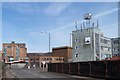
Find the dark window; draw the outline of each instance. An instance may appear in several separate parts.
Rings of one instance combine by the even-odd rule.
[[[11,48],[11,46],[7,46],[7,48]]]
[[[46,58],[43,59],[46,60]]]
[[[76,54],[75,53],[75,57],[78,57],[80,55]]]
[[[75,39],[75,42],[78,42],[78,39]]]
[[[119,49],[118,50],[119,52]]]
[[[49,59],[52,60],[52,58]]]

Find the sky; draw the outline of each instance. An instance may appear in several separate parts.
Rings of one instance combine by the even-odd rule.
[[[51,50],[53,47],[68,46],[70,45],[70,35],[73,30],[75,30],[75,22],[78,22],[78,27],[80,30],[80,26],[81,24],[84,20],[83,15],[86,13],[91,13],[92,15],[93,21],[98,19],[99,25],[99,27],[104,34],[108,37],[113,38],[118,36],[118,3],[116,2],[3,2],[2,5],[2,42],[5,43],[11,43],[9,42],[14,41],[17,43],[26,43],[28,52],[48,52],[49,50],[49,38],[48,33],[50,33],[51,46]],[[45,33],[40,33],[43,32]]]

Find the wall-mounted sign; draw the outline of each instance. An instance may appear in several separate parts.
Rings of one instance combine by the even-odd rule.
[[[85,44],[90,44],[91,43],[90,38],[91,37],[85,37]]]
[[[14,60],[12,59],[14,58],[9,58],[10,61]]]

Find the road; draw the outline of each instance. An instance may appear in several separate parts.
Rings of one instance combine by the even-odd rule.
[[[31,79],[32,80],[34,79],[35,80],[41,80],[39,79],[43,80],[47,80],[45,79],[50,80],[102,80],[104,79],[99,79],[88,77],[78,76],[66,74],[57,73],[44,71],[39,68],[35,69],[31,68],[32,69],[23,68],[19,69],[21,68],[14,68],[8,69],[7,67],[6,72],[6,78],[19,78],[19,80],[29,79],[27,80]]]

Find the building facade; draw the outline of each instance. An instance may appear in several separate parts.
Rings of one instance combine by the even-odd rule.
[[[51,63],[59,63],[64,62],[64,58],[62,57],[57,57],[59,56],[53,57],[51,53],[27,53],[28,61],[29,62],[28,65],[32,67],[33,67],[34,64],[36,67],[48,69],[47,68],[48,65],[46,64]]]
[[[85,21],[81,24],[81,29],[78,29],[76,24],[75,28],[76,26],[76,30],[72,31],[72,43],[73,51],[72,56],[73,62],[84,61],[91,61],[102,60],[108,58],[110,58],[112,53],[111,50],[111,39],[107,37],[104,36],[103,32],[101,32],[100,28],[99,30],[98,20],[96,20],[96,22],[90,18],[92,18],[92,14],[88,13],[87,12],[84,16]]]
[[[120,56],[120,41],[119,43],[120,38],[113,38],[111,39],[112,43],[112,56]]]
[[[5,61],[9,62],[10,61],[12,61],[25,60],[26,59],[26,55],[27,51],[26,44],[24,43],[16,43],[13,41],[10,43],[3,43],[2,47],[3,53],[3,59],[4,57]]]
[[[111,56],[111,39],[106,37],[105,38],[103,34],[100,30],[100,29],[97,28],[99,27],[93,27],[89,28],[84,28],[86,29],[72,31],[72,40],[73,52],[72,56],[73,62],[82,61],[92,61],[101,60],[106,58],[110,58]]]
[[[63,57],[64,58],[64,62],[71,62],[72,60],[72,47],[64,46],[60,47],[57,47],[52,49],[52,56],[55,57]]]
[[[60,47],[56,47],[52,49],[52,53],[29,53],[27,54],[28,60],[28,65],[32,67],[34,66],[32,65],[36,65],[36,67],[39,67],[43,69],[43,68],[47,69],[48,63],[60,63],[67,62],[71,62],[72,56],[72,48],[67,46],[64,46]]]

